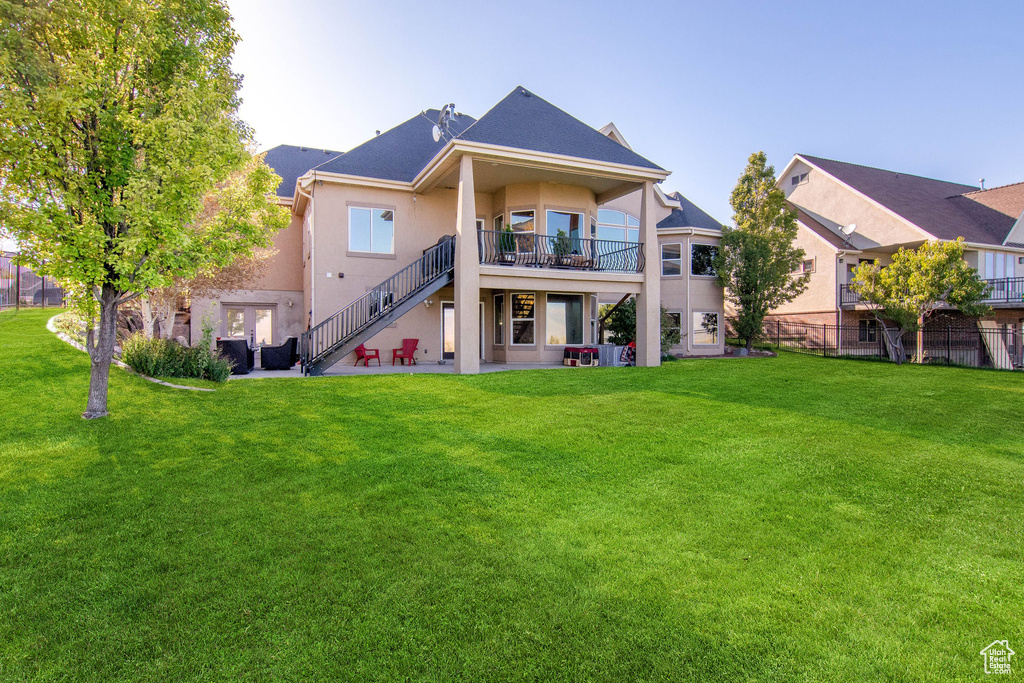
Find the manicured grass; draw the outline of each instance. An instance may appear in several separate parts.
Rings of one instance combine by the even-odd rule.
[[[230,382],[213,393],[171,390],[113,370],[110,419],[83,422],[88,360],[43,329],[50,311],[0,315],[0,386],[4,424],[0,452],[0,680],[174,681],[261,680],[579,681],[786,680],[976,680],[984,678],[980,650],[998,637],[1023,651],[1024,375],[799,357],[676,362],[661,368],[506,372],[472,377],[399,375]]]

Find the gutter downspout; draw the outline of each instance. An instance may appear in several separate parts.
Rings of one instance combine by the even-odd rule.
[[[297,192],[309,200],[309,237],[310,243],[309,247],[310,251],[310,303],[309,320],[307,324],[309,329],[314,326],[315,316],[315,283],[316,279],[315,272],[315,233],[314,229],[315,209],[314,199],[315,195],[315,187],[316,175],[314,170],[311,184],[312,192],[308,193],[304,192],[301,184],[297,184]]]
[[[841,262],[847,254],[845,251],[838,251],[836,257],[836,275],[835,279],[836,315],[837,347],[837,356],[842,356],[842,318],[840,276],[843,269],[840,268]]]

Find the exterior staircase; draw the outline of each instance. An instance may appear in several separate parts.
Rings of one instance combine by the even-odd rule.
[[[421,258],[399,271],[355,301],[304,333],[300,339],[300,361],[303,374],[318,376],[366,341],[442,288],[454,283],[455,236],[445,236],[435,245],[424,251]]]

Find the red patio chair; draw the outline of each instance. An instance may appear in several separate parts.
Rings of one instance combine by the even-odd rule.
[[[364,366],[368,367],[368,361],[372,359],[376,359],[379,367],[380,365],[379,349],[368,349],[362,343],[355,349],[356,359],[354,365],[358,365],[361,360],[364,362]]]
[[[395,365],[395,360],[400,359],[402,364],[405,365],[405,360],[408,359],[411,364],[416,364],[416,360],[414,356],[418,346],[418,339],[403,339],[402,349],[393,349],[393,359],[392,364]]]

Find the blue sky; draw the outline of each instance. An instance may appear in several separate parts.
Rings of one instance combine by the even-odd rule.
[[[1024,50],[1020,49],[1024,2],[738,2],[500,2],[463,3],[228,0],[243,42],[236,49],[235,70],[244,75],[242,117],[255,128],[261,149],[284,143],[346,150],[426,109],[454,101],[458,110],[478,117],[519,84],[597,128],[613,120],[636,151],[674,172],[662,187],[680,191],[721,221],[731,220],[728,197],[750,153],[763,149],[778,171],[798,152],[972,184],[984,176],[987,187],[1024,181]]]

